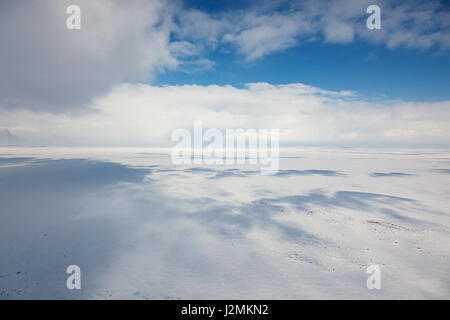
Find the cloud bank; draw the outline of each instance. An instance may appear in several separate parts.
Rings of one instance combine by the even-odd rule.
[[[0,110],[0,128],[7,129],[10,134],[18,137],[18,144],[35,145],[118,146],[155,146],[168,147],[173,145],[169,137],[173,130],[179,128],[191,129],[195,120],[203,121],[203,128],[256,128],[280,128],[280,139],[283,144],[306,145],[313,144],[336,145],[411,146],[450,146],[450,101],[427,103],[420,103],[400,101],[379,101],[366,99],[353,92],[334,92],[302,84],[273,85],[266,83],[252,83],[243,88],[211,85],[207,86],[190,85],[161,87],[141,84],[125,84],[117,86],[108,94],[96,100],[88,107],[95,111],[76,115],[41,112],[37,113],[29,110]]]

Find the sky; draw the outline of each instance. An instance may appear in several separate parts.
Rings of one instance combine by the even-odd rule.
[[[448,100],[450,96],[450,57],[448,53],[448,24],[443,28],[434,32],[442,33],[445,40],[419,44],[411,40],[417,35],[427,35],[428,31],[405,27],[401,31],[405,37],[396,44],[384,34],[388,30],[375,30],[367,33],[365,21],[369,15],[362,10],[367,7],[367,3],[376,3],[380,5],[384,17],[384,9],[395,2],[387,2],[341,1],[343,6],[356,6],[362,9],[353,13],[349,20],[355,21],[352,26],[354,34],[366,32],[366,35],[330,38],[327,34],[314,29],[302,37],[301,20],[296,17],[295,13],[289,13],[289,5],[296,6],[295,2],[280,2],[280,6],[265,14],[269,17],[278,14],[283,16],[286,22],[299,23],[299,28],[294,31],[292,37],[285,39],[285,45],[272,50],[269,43],[260,43],[262,55],[253,57],[245,46],[237,47],[226,43],[218,50],[207,50],[203,55],[214,63],[210,68],[201,72],[190,72],[182,71],[159,74],[156,83],[161,85],[194,84],[208,84],[213,83],[223,85],[229,84],[239,87],[246,83],[264,81],[274,84],[297,83],[305,83],[330,90],[354,90],[369,96],[377,96],[414,101],[435,101]],[[187,1],[185,5],[193,10],[201,10],[218,19],[221,15],[232,14],[239,10],[256,11],[257,1]],[[415,11],[417,24],[426,23],[431,15],[448,14],[448,6],[435,4],[435,9],[420,2],[396,2],[405,7],[404,19],[405,25],[409,23],[408,11]],[[372,35],[377,37],[381,34],[385,43],[369,39]],[[425,8],[426,13],[420,11]],[[433,28],[442,26],[428,26]],[[281,30],[282,35],[287,35]]]
[[[129,1],[44,1],[38,2],[5,0],[0,6],[0,145],[101,146],[171,146],[170,135],[176,128],[191,128],[194,121],[201,120],[205,127],[226,128],[279,128],[282,145],[388,146],[450,146],[450,6],[442,1],[355,1],[183,1],[179,0]],[[381,9],[381,30],[370,30],[366,27],[367,7],[376,3]],[[81,8],[81,30],[68,30],[66,7],[75,3]]]

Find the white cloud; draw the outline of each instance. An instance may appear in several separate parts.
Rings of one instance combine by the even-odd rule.
[[[304,33],[310,32],[310,25],[303,22],[302,14],[298,13],[290,15],[275,14],[258,16],[252,13],[248,13],[244,18],[244,22],[246,25],[236,36],[231,37],[231,41],[235,43],[238,47],[240,52],[244,54],[247,60],[253,60],[261,57],[269,53],[291,47],[297,44],[296,37]]]
[[[367,7],[374,1],[364,0],[331,0],[329,1],[290,1],[286,3],[287,10],[275,11],[273,6],[262,5],[261,8],[256,5],[247,10],[214,14],[209,14],[197,11],[192,11],[181,14],[182,27],[178,31],[179,36],[193,40],[196,44],[204,47],[215,48],[222,44],[230,43],[236,47],[238,52],[242,54],[247,61],[255,60],[273,52],[279,51],[314,39],[322,39],[326,42],[343,44],[362,39],[366,41],[383,44],[390,48],[394,48],[402,46],[414,49],[428,49],[434,46],[446,51],[450,46],[450,11],[437,1],[424,2],[420,1],[377,1],[381,8],[381,18],[382,30],[368,30],[366,26],[366,20],[369,16],[366,12]]]
[[[389,101],[375,102],[366,100],[351,92],[333,92],[302,84],[272,85],[265,83],[254,83],[243,89],[226,86],[203,86],[191,85],[158,87],[147,85],[130,84],[117,86],[107,95],[95,101],[91,106],[96,112],[85,114],[73,115],[4,110],[0,113],[0,127],[19,137],[22,143],[31,145],[132,146],[171,146],[170,135],[175,128],[191,129],[194,120],[202,120],[205,127],[224,128],[279,128],[282,142],[298,144],[359,145],[385,145],[423,146],[450,145],[450,101],[430,103],[415,103],[400,101]]]
[[[154,72],[167,68],[176,68],[178,63],[169,45],[172,11],[168,3],[164,1],[146,1],[136,0],[124,2],[120,1],[98,0],[94,1],[84,0],[76,1],[81,9],[81,30],[67,30],[66,25],[67,14],[66,9],[72,2],[67,0],[57,1],[2,1],[0,5],[0,37],[1,41],[0,60],[0,106],[27,108],[38,110],[66,111],[80,108],[94,97],[104,94],[110,90],[111,86],[124,81],[142,81],[151,79]]]
[[[3,128],[0,128],[0,146],[11,145],[13,145],[17,143],[18,142],[18,138],[14,135],[7,129]]]
[[[329,42],[344,43],[352,41],[354,38],[354,29],[352,25],[348,23],[337,22],[332,24],[327,25],[324,31],[325,33],[326,41]]]

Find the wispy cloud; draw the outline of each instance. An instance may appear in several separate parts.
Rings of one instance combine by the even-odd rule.
[[[278,1],[278,10],[274,10],[274,6],[253,7],[249,10],[242,10],[230,13],[209,14],[198,11],[192,11],[181,14],[181,21],[185,21],[186,28],[182,28],[178,33],[183,37],[189,38],[203,46],[211,43],[216,47],[220,44],[231,44],[249,61],[260,58],[268,54],[311,41],[319,41],[344,44],[359,40],[382,44],[390,48],[403,47],[425,50],[435,46],[441,50],[448,50],[450,46],[450,11],[441,3],[437,1],[424,2],[420,1],[378,1],[382,14],[382,30],[367,30],[365,20],[368,16],[366,9],[373,1],[347,0],[343,1],[331,0],[329,1]]]

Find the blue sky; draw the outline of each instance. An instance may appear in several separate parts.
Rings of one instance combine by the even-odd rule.
[[[161,85],[200,84],[204,85],[213,84],[224,85],[229,84],[240,88],[244,83],[261,82],[266,82],[274,84],[305,83],[333,91],[352,90],[369,97],[381,97],[389,99],[399,99],[413,101],[441,101],[450,99],[450,56],[436,51],[411,50],[402,48],[388,49],[381,45],[374,45],[362,42],[349,44],[334,44],[312,43],[304,44],[278,52],[273,53],[256,61],[245,63],[238,54],[226,54],[218,52],[212,52],[207,57],[216,63],[211,70],[186,72],[168,71],[157,75],[155,83]]]
[[[275,51],[249,62],[231,46],[226,44],[219,48],[205,52],[204,56],[215,63],[209,70],[193,71],[185,70],[160,72],[152,83],[157,85],[210,84],[241,86],[246,83],[255,82],[267,82],[272,84],[303,83],[335,91],[352,90],[368,97],[414,101],[441,101],[450,99],[450,53],[436,45],[427,48],[412,48],[401,46],[389,48],[383,43],[372,43],[364,39],[356,39],[348,43],[328,43],[319,37],[313,41],[301,42],[284,49]],[[260,2],[254,1],[184,1],[184,6],[189,9],[198,10],[214,16],[254,10]],[[293,2],[280,3],[269,10],[269,14],[276,12],[283,13]],[[365,19],[370,15],[361,12],[356,28],[365,28]],[[442,1],[439,11],[448,10],[448,6]],[[381,31],[372,29],[373,34]],[[412,7],[415,3],[409,2]],[[403,3],[408,5],[408,0]]]

